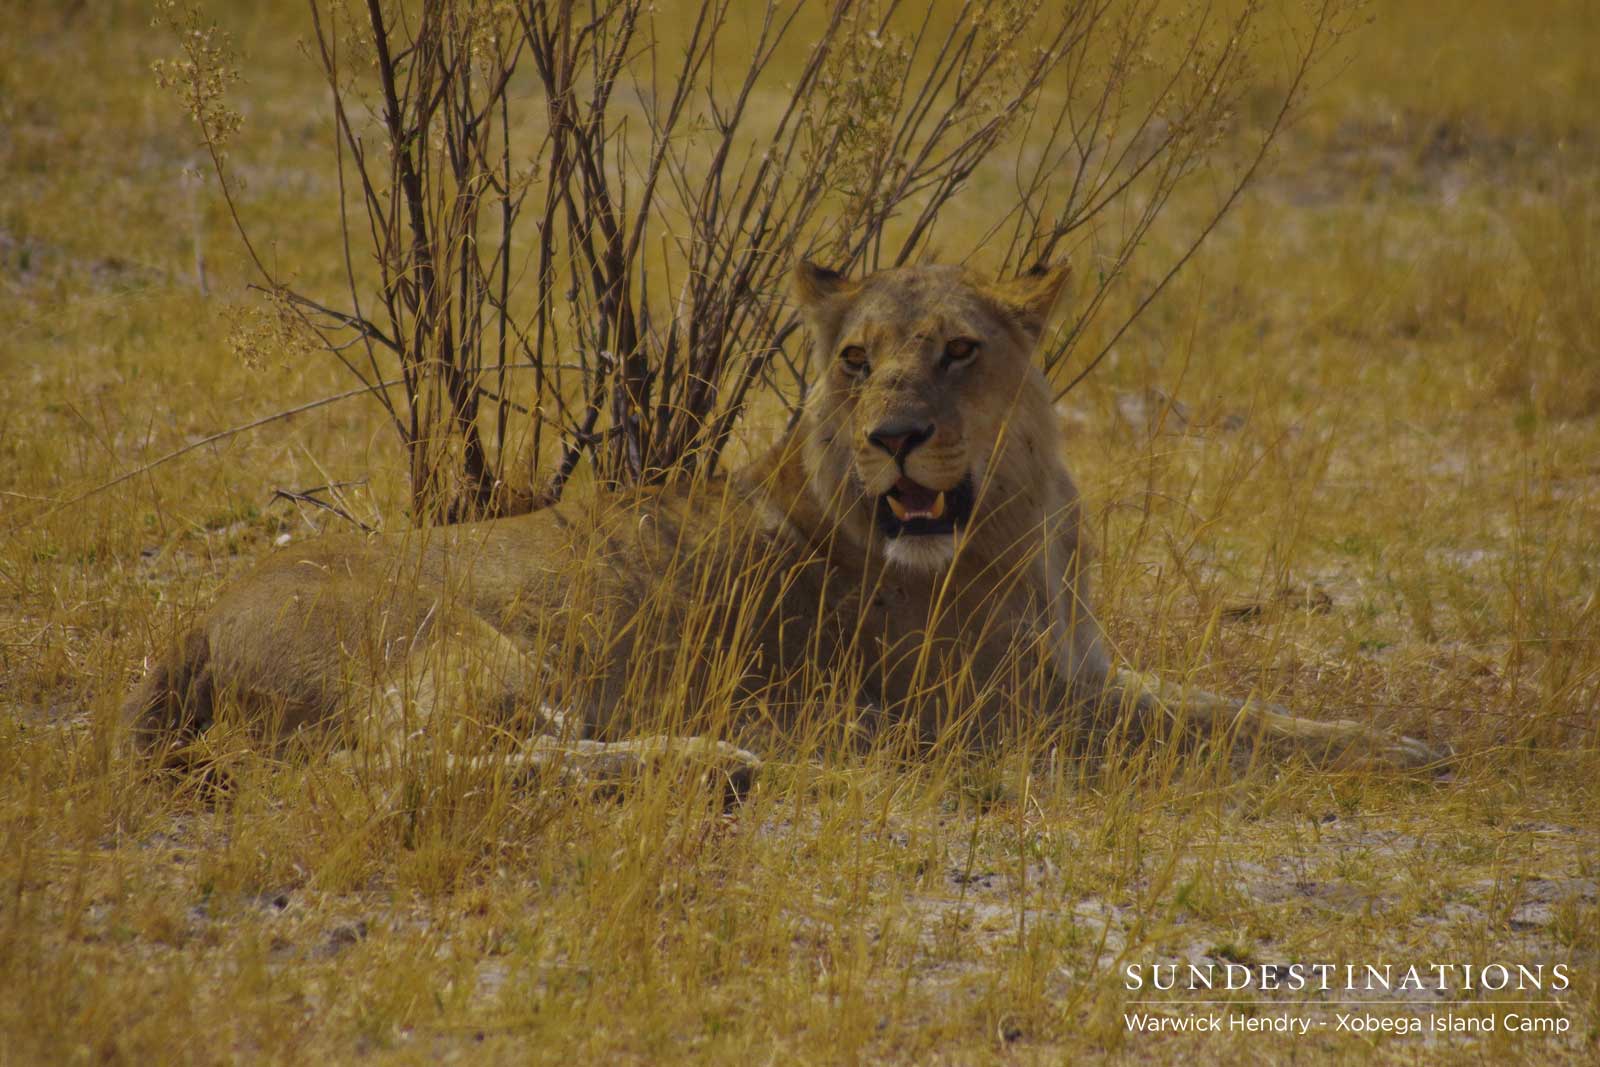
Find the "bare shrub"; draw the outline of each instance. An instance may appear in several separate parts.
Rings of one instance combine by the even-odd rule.
[[[1351,24],[1348,2],[1322,0],[1300,25],[1274,24],[1275,40],[1288,40],[1287,68],[1266,86],[1253,65],[1264,19],[1257,5],[1182,7],[1145,0],[972,0],[956,9],[888,0],[705,0],[659,7],[641,0],[309,2],[310,53],[331,93],[347,292],[340,298],[301,292],[256,253],[223,150],[239,119],[222,101],[235,66],[225,37],[193,8],[167,0],[160,15],[176,31],[183,59],[157,67],[196,120],[231,212],[265,289],[380,399],[409,457],[413,511],[418,521],[446,521],[526,510],[554,500],[585,456],[608,484],[652,483],[717,469],[740,417],[761,397],[798,409],[808,377],[782,278],[801,252],[842,270],[883,268],[925,256],[938,222],[966,197],[1006,272],[1065,255],[1092,258],[1087,296],[1047,350],[1047,365],[1070,389],[1149,305],[1237,200],[1303,96],[1307,76]],[[1132,261],[1178,188],[1204,176],[1215,198],[1139,291],[1117,297]],[[1214,165],[1247,92],[1272,96],[1265,128],[1233,169]],[[398,376],[398,397],[377,384]]]

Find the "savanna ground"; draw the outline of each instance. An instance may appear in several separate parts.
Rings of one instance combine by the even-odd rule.
[[[1213,763],[1053,772],[1013,761],[912,766],[873,759],[775,765],[761,788],[731,816],[701,791],[647,781],[619,801],[499,794],[439,811],[398,808],[317,765],[244,762],[222,803],[150,778],[118,751],[114,710],[150,651],[220,585],[273,547],[340,521],[272,494],[338,482],[354,515],[392,529],[405,525],[405,464],[369,401],[349,400],[223,440],[101,493],[80,494],[177,446],[350,386],[328,359],[262,345],[247,362],[224,343],[248,314],[244,265],[212,187],[185,176],[201,159],[190,127],[149,71],[172,47],[139,4],[8,4],[0,56],[0,708],[0,1063],[282,1061],[1331,1061],[1591,1062],[1600,1039],[1600,832],[1594,816],[1600,772],[1600,293],[1600,10],[1585,0],[1473,3],[1379,5],[1255,189],[1177,284],[1066,403],[1073,467],[1096,518],[1100,610],[1122,655],[1231,692],[1266,689],[1307,715],[1366,717],[1454,746],[1461,758],[1441,780],[1263,765],[1238,778]],[[1568,1019],[1566,1034],[1450,1038],[1131,1035],[1123,965],[1201,961],[1566,964],[1573,986],[1536,1013]],[[295,45],[304,10],[292,4],[226,14],[246,56],[235,164],[247,180],[243,201],[308,287],[338,274],[324,94]],[[1381,1014],[1436,1012],[1431,994],[1393,994]],[[947,252],[970,238],[953,222],[937,238]]]

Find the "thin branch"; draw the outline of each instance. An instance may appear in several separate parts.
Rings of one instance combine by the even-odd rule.
[[[210,435],[175,450],[68,499],[57,503],[32,521],[40,521],[66,508],[151,471],[198,449],[278,421],[341,401],[375,392],[401,383],[401,379],[391,379],[325,397],[273,413]]]
[[[373,527],[350,514],[348,510],[338,504],[320,499],[315,494],[325,491],[335,490],[345,485],[364,484],[364,481],[353,483],[337,483],[299,491],[275,488],[269,502],[281,499],[294,503],[307,504],[329,512],[355,525],[364,532],[370,533],[375,531]]]

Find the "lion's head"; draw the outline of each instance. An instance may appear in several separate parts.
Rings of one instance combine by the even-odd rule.
[[[864,543],[877,543],[890,564],[927,571],[944,569],[962,544],[1023,545],[1050,513],[1074,504],[1072,487],[1061,464],[1058,432],[1049,387],[1034,358],[1039,337],[1068,275],[1066,267],[1037,268],[1010,282],[991,282],[960,266],[916,266],[887,270],[856,281],[803,261],[795,271],[795,292],[814,342],[818,376],[801,428],[811,489],[842,529]]]

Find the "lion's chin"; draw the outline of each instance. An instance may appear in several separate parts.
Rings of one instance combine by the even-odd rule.
[[[945,534],[933,534],[913,535],[890,538],[883,542],[884,558],[892,565],[910,570],[932,573],[937,573],[948,567],[954,558],[956,538],[954,532]]]

